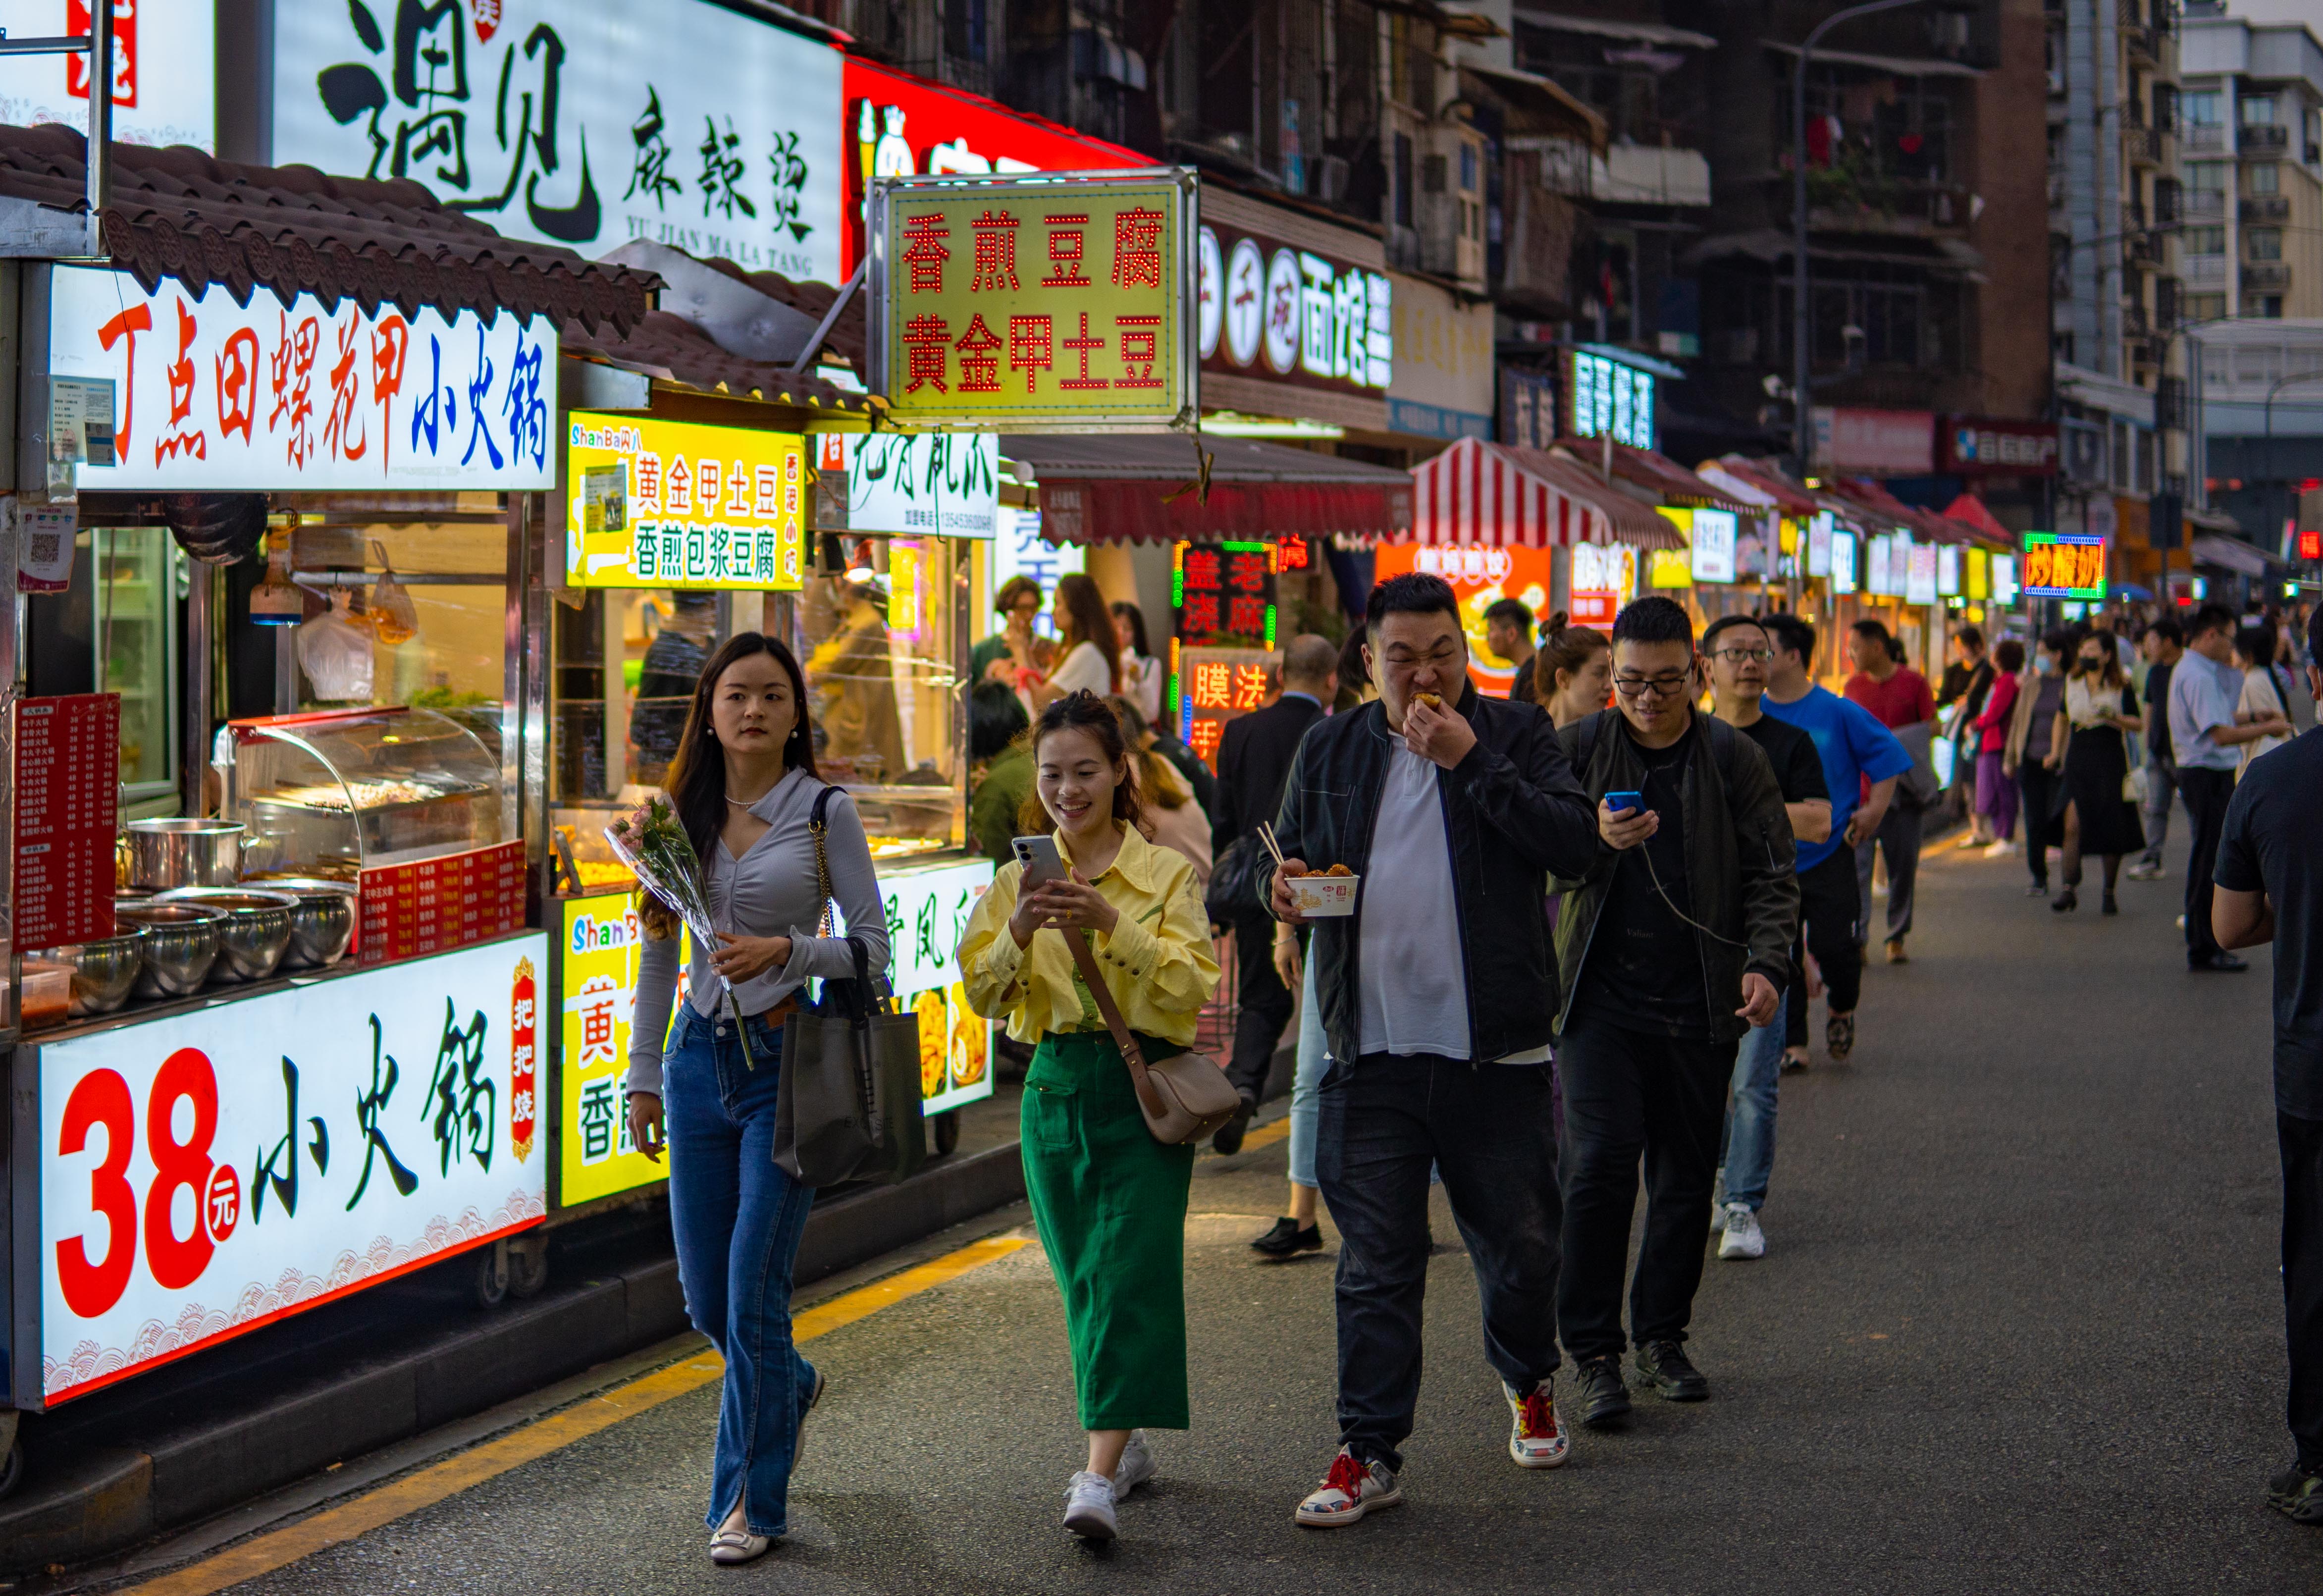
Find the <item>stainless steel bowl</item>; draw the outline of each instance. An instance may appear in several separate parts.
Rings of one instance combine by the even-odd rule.
[[[138,997],[157,998],[188,995],[202,988],[218,959],[221,936],[227,916],[221,911],[192,903],[128,900],[115,902],[116,922],[143,930],[141,968],[132,989]]]
[[[55,948],[25,955],[70,965],[73,970],[70,1014],[75,1016],[109,1013],[124,1005],[142,969],[145,928],[123,922],[115,937]]]
[[[163,893],[154,901],[157,904],[186,903],[223,913],[224,920],[219,929],[219,958],[210,972],[212,981],[224,983],[260,981],[272,977],[282,963],[290,943],[292,913],[299,900],[286,892],[188,886]]]
[[[302,877],[265,880],[250,884],[252,889],[290,895],[298,900],[291,915],[291,942],[284,960],[285,968],[309,968],[330,965],[345,955],[355,930],[358,891],[354,884],[319,878]]]
[[[240,851],[244,827],[239,823],[208,819],[165,818],[131,821],[127,826],[133,885],[164,889],[194,886],[230,886],[239,880]]]

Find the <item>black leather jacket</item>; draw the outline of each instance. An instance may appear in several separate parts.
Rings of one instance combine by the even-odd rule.
[[[1557,1005],[1545,910],[1548,874],[1581,875],[1596,855],[1596,821],[1545,713],[1533,706],[1481,696],[1470,683],[1455,707],[1476,733],[1477,744],[1455,768],[1437,775],[1452,859],[1474,1059],[1488,1061],[1547,1046]],[[1315,722],[1304,737],[1289,777],[1275,829],[1283,852],[1320,871],[1337,862],[1364,876],[1391,745],[1383,709],[1376,702]],[[1334,1059],[1353,1061],[1360,1053],[1359,928],[1364,913],[1396,913],[1397,905],[1372,901],[1363,885],[1354,916],[1314,919],[1310,949],[1324,1028]]]
[[[1687,888],[1694,914],[1718,935],[1694,934],[1705,977],[1707,1007],[1714,1038],[1721,1042],[1738,1041],[1749,1028],[1738,1015],[1744,974],[1758,972],[1781,989],[1787,981],[1799,913],[1794,836],[1776,775],[1755,741],[1722,721],[1696,712],[1703,734],[1694,739],[1681,776]],[[1595,841],[1593,860],[1584,873],[1559,871],[1562,897],[1556,938],[1563,995],[1556,1022],[1560,1032],[1578,986],[1620,854]],[[1646,771],[1619,711],[1610,710],[1568,725],[1557,735],[1568,758],[1586,758],[1580,775],[1593,809],[1608,791],[1635,791]]]

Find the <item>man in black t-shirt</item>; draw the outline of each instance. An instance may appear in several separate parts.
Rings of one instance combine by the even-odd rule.
[[[1556,1055],[1566,1106],[1560,1156],[1565,1208],[1558,1318],[1565,1350],[1575,1358],[1582,1421],[1593,1430],[1616,1424],[1630,1408],[1619,1360],[1626,1344],[1646,1384],[1667,1400],[1702,1400],[1709,1387],[1685,1348],[1710,1225],[1716,1150],[1739,1043],[1777,1017],[1798,918],[1795,853],[1782,794],[1768,759],[1754,738],[1694,711],[1700,683],[1690,618],[1667,597],[1649,596],[1624,608],[1612,628],[1615,709],[1572,721],[1557,732],[1598,810],[1599,848],[1582,879],[1557,881],[1562,893],[1556,934],[1561,995]],[[1622,1292],[1641,1160],[1648,1202],[1622,1330]]]
[[[2269,1502],[2302,1524],[2323,1524],[2323,824],[2318,824],[2315,793],[2323,788],[2323,729],[2318,727],[2253,760],[2244,772],[2227,810],[2215,869],[2210,929],[2223,949],[2273,943],[2273,1082],[2285,1198],[2282,1249],[2290,1366],[2287,1418],[2297,1445],[2297,1463],[2269,1482]],[[2309,660],[2323,661],[2323,610],[2309,625]],[[2306,688],[2323,702],[2323,665],[2309,663]]]
[[[1717,717],[1757,742],[1773,769],[1795,842],[1821,842],[1830,836],[1832,807],[1821,757],[1811,735],[1763,712],[1760,704],[1773,656],[1772,639],[1755,619],[1740,615],[1724,617],[1706,628],[1702,640]],[[1753,1260],[1764,1255],[1765,1239],[1758,1216],[1766,1197],[1775,1151],[1777,1087],[1783,1060],[1786,1015],[1780,1007],[1768,1023],[1754,1027],[1740,1043],[1734,1069],[1723,1142],[1724,1190],[1714,1225],[1723,1233],[1718,1254],[1722,1259]]]
[[[2177,620],[2165,616],[2146,628],[2138,644],[2150,666],[2139,695],[2145,707],[2145,768],[2148,785],[2142,815],[2147,845],[2142,857],[2126,873],[2134,880],[2159,879],[2163,873],[2162,852],[2177,782],[2169,720],[2170,683],[2176,666],[2184,651],[2184,632]]]

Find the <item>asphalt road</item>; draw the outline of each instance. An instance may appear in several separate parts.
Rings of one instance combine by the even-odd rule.
[[[2022,865],[1945,853],[1924,867],[1912,963],[1869,971],[1855,1059],[1786,1078],[1765,1261],[1708,1265],[1693,1343],[1714,1399],[1685,1408],[1644,1398],[1626,1435],[1579,1434],[1565,1470],[1527,1474],[1505,1457],[1506,1411],[1480,1352],[1474,1281],[1446,1214],[1430,1281],[1427,1373],[1401,1509],[1342,1532],[1301,1531],[1290,1514],[1331,1454],[1334,1348],[1328,1261],[1258,1266],[1244,1246],[1281,1201],[1281,1145],[1199,1165],[1188,1234],[1195,1429],[1156,1437],[1161,1477],[1123,1508],[1123,1539],[1094,1553],[1060,1531],[1061,1491],[1079,1455],[1060,1310],[1036,1247],[827,1335],[809,1349],[833,1380],[794,1495],[791,1540],[748,1571],[713,1569],[702,1524],[717,1399],[714,1383],[241,1588],[249,1593],[774,1591],[2323,1591],[2323,1536],[2269,1513],[2260,1486],[2287,1459],[2264,955],[2248,977],[2188,976],[2173,927],[2177,885],[2125,883],[2122,916],[2060,918],[2024,894]]]

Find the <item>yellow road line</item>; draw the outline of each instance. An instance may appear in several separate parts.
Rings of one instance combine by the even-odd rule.
[[[724,1365],[714,1351],[632,1380],[290,1525],[239,1544],[202,1561],[133,1588],[132,1596],[208,1596],[369,1532],[721,1379]],[[1026,1247],[1024,1237],[992,1237],[806,1309],[794,1317],[794,1340],[810,1341]]]
[[[1243,1151],[1247,1151],[1271,1145],[1288,1137],[1291,1124],[1287,1116],[1264,1125],[1251,1129],[1246,1134],[1243,1145]]]

